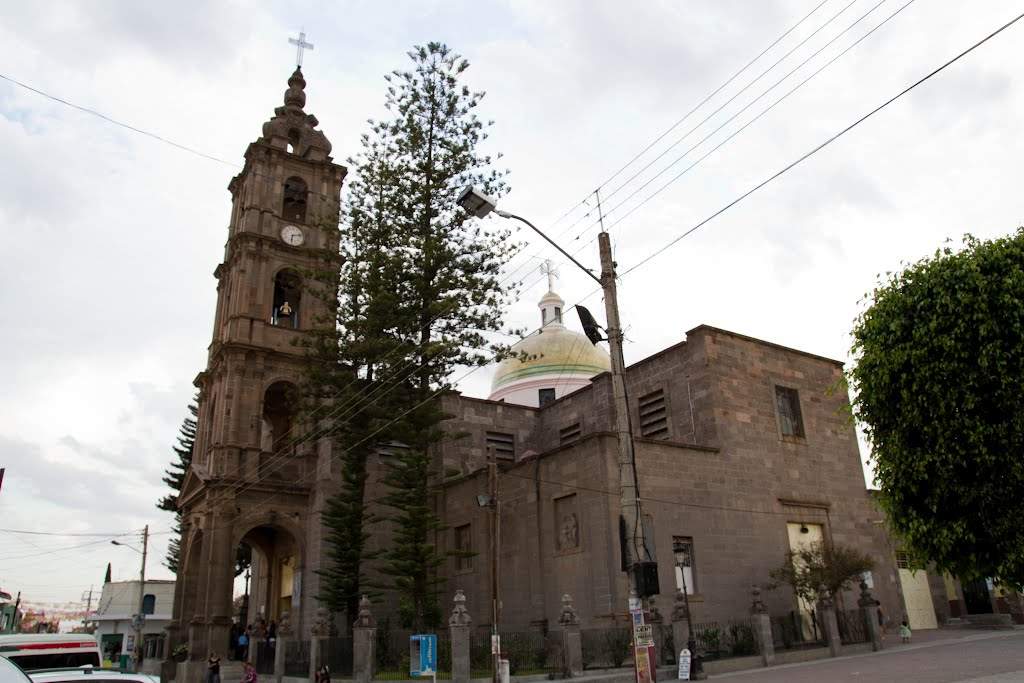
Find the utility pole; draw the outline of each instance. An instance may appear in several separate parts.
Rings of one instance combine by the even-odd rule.
[[[137,671],[141,664],[143,648],[142,641],[142,637],[144,621],[143,607],[145,592],[145,572],[148,547],[148,524],[144,527],[143,534],[143,543],[138,604],[138,611],[136,617],[133,622],[135,633],[135,646],[134,650],[135,664]]]
[[[619,315],[615,274],[615,265],[612,255],[609,234],[601,231],[598,236],[601,266],[601,283],[604,295],[607,323],[606,330],[610,349],[612,389],[616,421],[615,430],[618,438],[619,454],[618,460],[619,472],[620,513],[625,523],[625,550],[630,556],[626,563],[629,570],[630,598],[637,597],[639,593],[633,563],[640,560],[638,548],[643,549],[645,543],[643,526],[640,514],[635,475],[635,455],[633,437],[631,433],[625,382],[625,368],[622,343],[623,337]]]
[[[498,567],[498,551],[499,547],[498,536],[500,524],[498,501],[498,483],[496,454],[494,448],[489,448],[488,469],[489,495],[489,523],[490,571],[492,606],[492,683],[499,683],[499,668],[501,655],[500,640],[498,629],[499,618]]]
[[[87,605],[84,618],[83,619],[83,626],[87,626],[89,620],[91,609],[91,603],[93,591],[93,586],[91,586],[87,594],[82,596],[87,600]]]

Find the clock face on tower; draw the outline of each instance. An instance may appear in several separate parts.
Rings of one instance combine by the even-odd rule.
[[[282,241],[291,246],[301,246],[304,241],[304,235],[302,231],[299,227],[292,225],[286,225],[282,227],[280,234]]]

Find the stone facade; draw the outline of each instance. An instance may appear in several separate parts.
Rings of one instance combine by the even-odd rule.
[[[902,612],[891,550],[866,486],[845,392],[833,390],[841,378],[841,363],[703,325],[689,332],[685,341],[627,368],[627,384],[635,433],[643,425],[639,404],[652,395],[662,397],[665,424],[658,439],[636,436],[637,469],[644,514],[650,517],[662,596],[675,593],[673,536],[693,539],[695,592],[690,598],[695,621],[732,620],[748,613],[750,585],[767,583],[769,570],[780,565],[789,546],[787,523],[822,525],[826,538],[871,553],[877,562],[874,593],[890,615]],[[500,479],[502,620],[507,624],[556,624],[561,594],[573,594],[583,627],[599,626],[624,617],[628,585],[619,565],[617,443],[613,433],[610,375],[597,376],[590,385],[539,410],[454,396],[447,399],[454,430],[469,435],[444,451],[445,463],[472,472],[446,486],[442,501],[446,522],[455,529],[470,525],[474,549],[481,553],[471,565],[449,561],[449,587],[474,596],[488,596],[486,512],[476,505],[475,495],[486,492],[483,446],[487,430],[505,429],[516,434],[517,459],[503,467]],[[797,390],[804,437],[782,435],[775,396],[776,385]],[[788,590],[765,593],[764,600],[772,614],[786,613],[797,606]],[[474,624],[489,624],[486,600],[472,601]]]

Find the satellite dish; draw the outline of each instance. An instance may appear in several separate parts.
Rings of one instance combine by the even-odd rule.
[[[600,335],[601,328],[597,323],[594,317],[586,307],[579,305],[575,305],[585,334],[592,343],[595,344],[606,339]]]

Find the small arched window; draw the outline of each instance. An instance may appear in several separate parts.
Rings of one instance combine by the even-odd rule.
[[[155,613],[155,603],[156,599],[155,595],[151,594],[145,594],[143,598],[142,609],[142,613],[146,615],[151,615]]]
[[[306,183],[301,178],[295,177],[291,177],[285,182],[283,203],[282,210],[282,218],[287,221],[304,223],[306,219],[308,187]]]
[[[286,269],[281,271],[275,276],[274,285],[273,305],[271,319],[272,325],[297,329],[299,325],[299,310],[301,298],[301,280],[296,272]]]
[[[296,387],[289,382],[279,381],[268,387],[264,394],[260,438],[261,450],[268,452],[293,454],[296,437],[293,433],[296,401]]]

